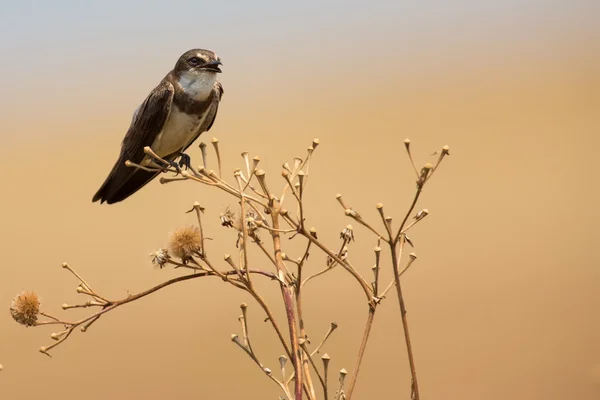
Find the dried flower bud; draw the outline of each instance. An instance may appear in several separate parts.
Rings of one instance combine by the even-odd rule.
[[[167,249],[162,249],[162,248],[150,254],[152,264],[157,264],[162,269],[170,258],[169,254]]]
[[[424,209],[420,211],[415,215],[414,219],[419,220],[425,217],[429,214],[428,209]]]
[[[344,382],[347,374],[347,370],[343,368],[340,370],[340,374],[339,381],[340,389],[344,386]]]
[[[172,254],[184,261],[189,259],[196,253],[201,252],[202,248],[202,237],[199,228],[195,226],[184,226],[174,230],[169,239],[169,249]]]
[[[422,168],[420,172],[420,176],[418,182],[421,185],[426,181],[428,177],[431,170],[432,170],[433,166],[431,163],[426,163]]]
[[[354,241],[355,239],[352,225],[350,223],[340,234],[340,238],[347,242]]]
[[[287,357],[284,355],[282,355],[279,357],[280,367],[283,369],[285,366],[287,361]]]
[[[28,327],[36,325],[40,307],[40,301],[36,293],[32,291],[26,291],[16,296],[13,300],[10,309],[11,314],[14,320],[20,324]]]
[[[271,369],[269,368],[264,368],[264,372],[268,375],[270,376],[272,373]]]

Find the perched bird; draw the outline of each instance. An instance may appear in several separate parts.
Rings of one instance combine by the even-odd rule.
[[[151,92],[141,105],[135,110],[130,126],[122,142],[119,157],[102,185],[91,201],[110,204],[122,201],[137,191],[157,176],[161,172],[152,172],[124,165],[127,160],[142,166],[152,166],[152,160],[144,151],[144,147],[148,146],[160,157],[174,164],[175,159],[180,158],[179,166],[189,166],[189,156],[183,153],[198,137],[202,133],[209,130],[214,123],[220,101],[224,93],[222,85],[217,80],[217,74],[221,73],[219,57],[212,51],[200,49],[193,49],[186,52],[179,58],[174,67]]]

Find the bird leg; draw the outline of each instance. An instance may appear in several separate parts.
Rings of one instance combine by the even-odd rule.
[[[176,170],[176,174],[175,176],[179,175],[181,173],[181,169],[176,161],[172,160],[169,160],[168,162],[170,166],[174,168]],[[167,171],[166,169],[165,172]]]

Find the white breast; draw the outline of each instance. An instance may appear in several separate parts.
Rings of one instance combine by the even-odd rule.
[[[187,114],[179,110],[174,104],[173,107],[163,129],[156,137],[151,147],[154,152],[161,157],[165,157],[181,150],[190,144],[196,135],[197,131],[203,123],[208,113],[208,110],[200,116]]]

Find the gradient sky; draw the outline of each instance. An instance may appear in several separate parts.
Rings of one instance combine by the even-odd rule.
[[[137,98],[156,82],[179,54],[191,47],[214,48],[223,59],[227,73],[222,79],[229,87],[298,86],[310,85],[312,74],[333,75],[331,84],[349,85],[348,79],[370,79],[377,83],[377,76],[388,76],[391,71],[403,71],[404,80],[418,79],[421,74],[442,74],[451,66],[472,69],[518,62],[535,52],[555,62],[597,42],[599,34],[596,28],[600,6],[597,1],[511,1],[498,2],[464,1],[433,1],[419,2],[389,1],[371,2],[343,1],[287,3],[272,1],[248,1],[224,2],[178,1],[168,3],[151,1],[108,1],[95,3],[74,1],[3,2],[0,17],[0,72],[10,78],[0,81],[0,91],[11,96],[2,102],[1,119],[26,118],[23,111],[35,105],[41,119],[46,115],[42,107],[49,97],[64,93],[60,101],[68,108],[81,103],[83,98],[94,106],[103,104],[121,87],[131,85]]]
[[[281,350],[261,324],[262,315],[248,297],[223,288],[216,280],[173,287],[102,318],[87,334],[76,333],[48,359],[36,351],[49,343],[50,329],[26,329],[14,323],[6,309],[14,295],[27,288],[40,292],[45,311],[61,314],[60,303],[79,301],[74,282],[59,266],[66,259],[101,290],[116,298],[145,289],[181,272],[151,267],[147,254],[163,245],[170,229],[192,221],[186,212],[196,199],[206,208],[206,228],[212,237],[210,254],[235,253],[235,237],[219,225],[218,214],[233,201],[202,186],[153,182],[123,203],[103,207],[90,201],[114,162],[134,109],[188,48],[201,47],[216,51],[223,61],[224,98],[212,131],[200,139],[220,138],[225,172],[240,166],[242,150],[258,156],[275,187],[282,162],[301,154],[314,137],[322,139],[311,169],[307,211],[309,222],[332,247],[338,246],[339,231],[348,223],[334,197],[339,192],[366,218],[379,222],[374,205],[381,200],[396,223],[411,200],[415,177],[404,153],[403,138],[411,137],[417,163],[424,163],[435,149],[448,143],[452,154],[423,194],[421,205],[432,214],[413,230],[418,260],[403,279],[423,399],[499,400],[561,399],[595,400],[600,392],[600,257],[597,251],[600,223],[597,151],[600,146],[600,1],[331,1],[327,2],[223,1],[36,1],[0,1],[0,160],[0,241],[2,253],[0,275],[0,330],[0,399],[78,399],[87,390],[87,399],[154,399],[225,398],[260,393],[261,398],[277,398],[278,391],[229,339],[236,330],[240,301],[249,302],[257,348],[269,365],[274,366]],[[356,286],[343,271],[334,271],[306,292],[307,329],[314,338],[320,336],[333,319],[341,326],[327,349],[335,369],[352,367],[364,321],[364,301],[356,295]],[[356,399],[408,397],[409,380],[396,304],[391,301],[380,308],[357,387]],[[358,227],[349,257],[369,277],[375,240]],[[264,297],[278,305],[281,295],[270,285]],[[312,257],[307,269],[320,270],[325,257]],[[200,158],[196,145],[189,149],[193,161]]]

